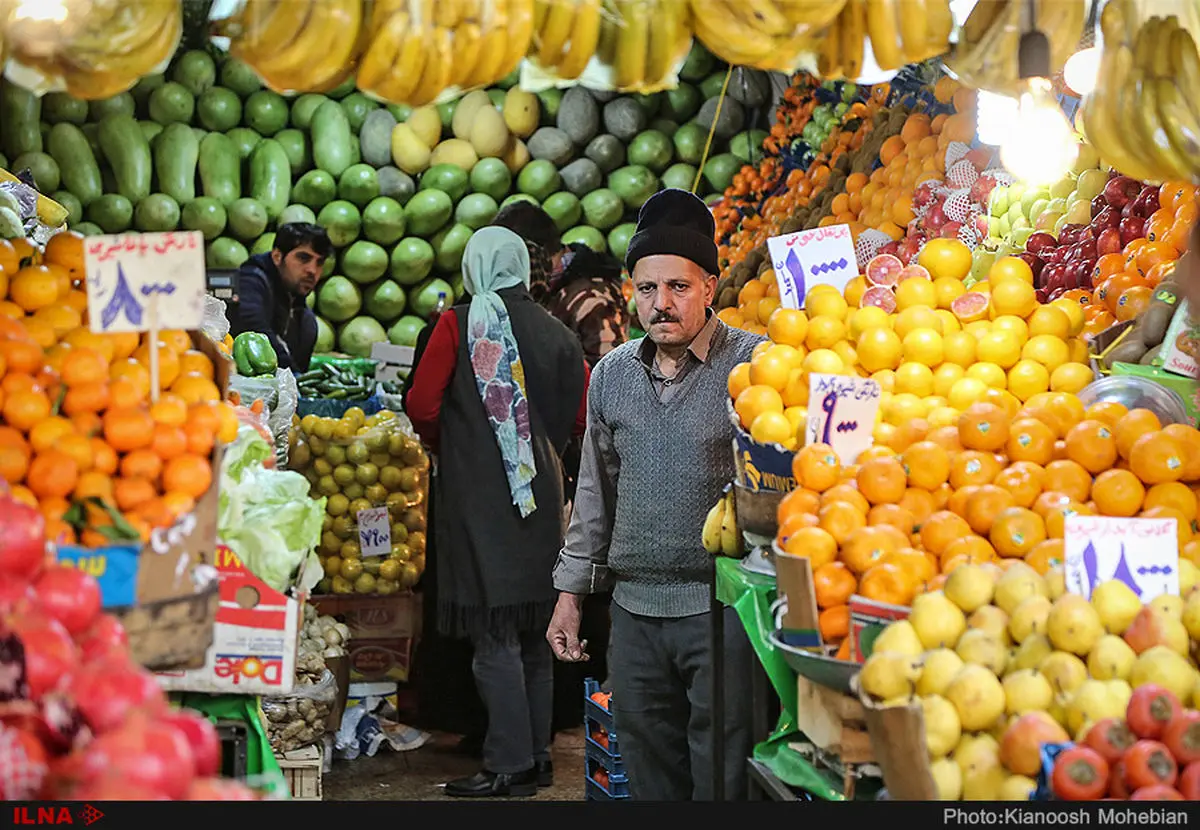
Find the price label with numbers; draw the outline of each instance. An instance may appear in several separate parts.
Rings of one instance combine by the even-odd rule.
[[[868,378],[823,374],[811,374],[809,378],[810,389],[806,438],[805,444],[823,443],[831,446],[843,464],[853,464],[860,453],[872,445],[875,420],[880,401],[880,388],[877,382]]]
[[[1067,590],[1090,599],[1092,591],[1100,583],[1111,580],[1124,582],[1145,605],[1162,594],[1178,596],[1180,592],[1178,540],[1176,519],[1121,518],[1072,514],[1065,518],[1063,548],[1065,578]]]
[[[786,308],[804,309],[806,294],[817,284],[831,285],[841,293],[848,282],[859,274],[851,229],[847,224],[839,224],[768,238],[768,250],[778,286],[781,305]]]
[[[357,521],[361,554],[365,557],[390,554],[392,545],[391,536],[391,528],[389,512],[386,506],[365,509],[358,512],[356,517]]]
[[[202,328],[206,287],[203,236],[199,231],[181,232],[100,235],[88,238],[85,244],[85,269],[91,331],[95,333],[148,331],[156,327],[154,317],[174,328],[190,330]]]

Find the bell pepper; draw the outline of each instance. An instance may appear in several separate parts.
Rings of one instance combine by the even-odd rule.
[[[256,332],[244,332],[234,339],[232,354],[239,374],[248,377],[267,375],[273,375],[278,367],[278,359],[268,337],[264,334]]]

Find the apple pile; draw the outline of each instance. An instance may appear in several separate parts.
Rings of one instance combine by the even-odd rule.
[[[1045,231],[1037,231],[1027,238],[1024,252],[1018,255],[1027,262],[1033,270],[1040,303],[1051,302],[1070,290],[1077,289],[1091,290],[1093,271],[1100,256],[1111,253],[1120,253],[1131,241],[1144,237],[1146,220],[1159,208],[1159,188],[1120,174],[1113,169],[1101,193],[1092,199],[1090,205],[1091,219],[1088,224],[1067,223],[1062,226],[1057,237]]]
[[[1086,733],[1081,743],[1057,754],[1050,777],[1051,788],[1056,798],[1071,801],[1094,800],[1200,800],[1200,711],[1184,709],[1174,693],[1159,685],[1143,684],[1134,691],[1129,701],[1124,718],[1105,718],[1096,722]]]
[[[95,579],[83,571],[55,563],[46,549],[42,514],[3,492],[0,496],[0,800],[257,800],[258,794],[239,782],[219,778],[220,740],[211,722],[197,713],[171,709],[153,674],[132,661],[124,628],[115,617],[101,612],[101,591]]]

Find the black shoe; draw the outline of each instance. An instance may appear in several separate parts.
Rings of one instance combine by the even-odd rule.
[[[549,759],[544,761],[536,761],[534,768],[538,788],[548,788],[553,786],[553,779],[554,775],[553,764]]]
[[[472,776],[454,780],[446,784],[445,791],[448,796],[464,798],[517,797],[529,797],[537,794],[537,775],[534,768],[519,773],[511,774],[492,773],[484,770]]]

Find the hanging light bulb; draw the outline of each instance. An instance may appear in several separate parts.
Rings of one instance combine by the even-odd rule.
[[[66,0],[21,0],[11,14],[14,19],[41,22],[50,22],[61,23],[66,19],[68,11]]]
[[[1015,98],[979,89],[976,100],[976,134],[981,143],[996,146],[1001,144],[1015,122],[1018,114],[1018,102]]]
[[[1093,46],[1075,53],[1067,61],[1064,67],[1064,81],[1067,87],[1079,97],[1087,95],[1094,89],[1098,75],[1101,55],[1101,46]]]
[[[1048,184],[1058,180],[1071,168],[1078,154],[1078,146],[1071,126],[1053,94],[1051,83],[1044,77],[1027,78],[1027,86],[1020,96],[1016,119],[1009,127],[1000,147],[1000,158],[1005,167],[1017,178],[1030,184]]]

